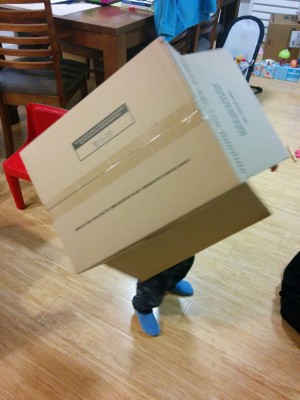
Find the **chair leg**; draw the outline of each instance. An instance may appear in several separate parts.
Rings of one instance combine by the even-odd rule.
[[[93,67],[96,84],[96,86],[99,86],[102,82],[103,84],[104,78],[103,63],[101,59],[98,56],[97,58],[93,58]]]
[[[92,59],[88,58],[86,60],[87,65],[89,69],[87,74],[87,78],[89,81],[90,77],[90,73],[91,65],[91,60]]]
[[[13,125],[18,124],[16,123],[20,122],[19,113],[18,115],[18,110],[17,106],[9,106],[10,120],[10,124]]]
[[[8,184],[15,203],[17,208],[22,210],[23,209],[25,208],[25,205],[21,189],[19,179],[6,173],[5,173]]]
[[[11,125],[10,120],[10,112],[9,107],[4,104],[3,103],[0,98],[0,116],[2,124],[3,133],[5,146],[6,156],[7,158],[13,154],[14,153],[14,149],[13,134]]]
[[[85,98],[88,94],[88,87],[87,82],[88,81],[84,80],[81,85],[80,90],[81,95],[81,99]]]

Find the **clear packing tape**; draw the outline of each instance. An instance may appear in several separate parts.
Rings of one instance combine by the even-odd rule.
[[[207,123],[207,117],[203,117],[194,102],[184,105],[152,126],[151,128],[139,135],[123,146],[103,162],[98,165],[82,176],[74,183],[67,187],[50,201],[46,206],[53,219],[56,219],[72,209],[118,179],[132,169],[135,168],[147,159],[187,133],[196,127]],[[111,209],[155,183],[161,177],[157,177],[154,182],[145,182],[144,187],[137,188],[135,192],[128,195],[127,198],[119,199],[117,203],[110,206]],[[98,218],[110,210],[99,211]],[[93,152],[93,156],[97,157],[97,149]],[[94,133],[97,134],[97,129],[93,128]],[[179,164],[172,169],[180,168]],[[173,171],[165,171],[165,175]],[[105,136],[105,130],[101,133]],[[125,131],[119,133],[121,136]],[[113,138],[113,140],[118,140],[118,138]],[[78,230],[83,227],[79,226]],[[91,136],[88,140],[92,140]]]

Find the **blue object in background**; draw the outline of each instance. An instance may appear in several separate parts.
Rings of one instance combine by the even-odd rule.
[[[293,68],[288,64],[282,66],[278,64],[276,64],[276,66],[274,74],[274,79],[284,80],[292,82],[297,82],[299,81],[300,73],[300,68]]]
[[[154,16],[157,35],[165,37],[166,40],[169,41],[188,28],[210,18],[210,14],[216,12],[216,0],[154,0]]]
[[[274,74],[274,79],[282,80],[286,80],[286,78],[288,70],[288,66],[286,65],[282,65],[276,64],[276,66]]]
[[[286,80],[292,82],[298,82],[300,77],[300,68],[288,68],[287,77],[286,75]]]

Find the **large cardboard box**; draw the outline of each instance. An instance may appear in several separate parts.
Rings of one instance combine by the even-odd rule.
[[[247,179],[286,158],[287,154],[264,114],[257,100],[226,49],[181,56],[168,44],[160,38],[143,51],[72,109],[60,120],[22,151],[22,157],[41,200],[47,208],[77,272],[105,263],[140,279],[145,279],[171,266],[218,241],[268,216],[268,211],[247,185]]]
[[[291,59],[297,59],[299,54],[300,39],[298,43],[298,34],[300,34],[300,24],[298,21],[297,15],[275,14],[271,14],[268,29],[267,37],[265,42],[264,51],[264,59],[273,59],[271,60],[279,61],[278,55],[281,50],[285,49],[289,49],[291,54]]]

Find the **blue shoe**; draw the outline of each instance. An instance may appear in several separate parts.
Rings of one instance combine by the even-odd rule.
[[[143,314],[136,311],[136,314],[142,328],[145,333],[151,336],[158,336],[160,333],[160,328],[154,316],[153,312],[147,314]]]
[[[192,285],[189,282],[185,280],[180,280],[182,281],[178,282],[172,290],[168,290],[172,293],[182,296],[191,296],[195,293],[194,292]]]

